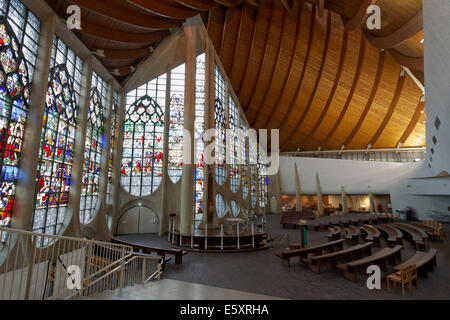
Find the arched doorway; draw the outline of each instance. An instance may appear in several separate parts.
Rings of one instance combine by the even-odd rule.
[[[131,234],[154,233],[158,233],[159,231],[160,220],[157,214],[147,207],[138,205],[129,209],[119,218],[117,232],[118,235]]]

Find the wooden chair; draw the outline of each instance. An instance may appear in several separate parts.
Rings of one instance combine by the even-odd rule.
[[[409,287],[409,292],[411,295],[412,291],[412,281],[415,280],[415,285],[417,289],[418,287],[418,277],[416,265],[412,265],[402,270],[387,276],[386,281],[387,279],[387,291],[390,292],[390,282],[391,280],[394,284],[395,289],[397,287],[397,283],[401,283],[402,287],[402,296],[406,295],[405,294],[405,284],[408,283]]]
[[[426,238],[424,238],[423,241],[415,241],[416,249],[417,250],[419,251],[420,249],[420,247],[425,247],[426,251],[429,251],[428,239]]]
[[[434,231],[428,234],[433,238],[431,239],[435,239],[441,241],[442,239],[443,233],[443,229],[440,227],[434,227]]]

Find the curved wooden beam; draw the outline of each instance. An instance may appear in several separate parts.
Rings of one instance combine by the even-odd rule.
[[[256,19],[255,17],[252,33],[250,48],[248,57],[245,63],[244,74],[241,80],[239,87],[236,91],[237,92],[237,96],[239,97],[241,93],[243,83],[246,78],[248,71],[249,61],[253,51],[255,42],[256,34],[256,28],[257,24],[261,17],[260,11],[257,7],[256,10]]]
[[[395,47],[399,45],[403,42],[417,34],[423,27],[423,15],[421,10],[416,15],[398,29],[389,35],[380,37],[375,36],[368,30],[364,29],[364,32],[367,38],[371,43],[373,45],[378,48],[391,48]]]
[[[175,7],[168,5],[161,1],[132,0],[126,0],[127,2],[140,8],[146,11],[162,17],[173,19],[185,19],[197,15],[198,11],[185,6],[181,7]]]
[[[137,43],[150,44],[161,40],[171,34],[169,30],[156,31],[147,33],[130,33],[122,31],[104,27],[93,23],[89,23],[85,18],[82,23],[82,33],[91,36],[108,40],[120,42],[125,43]]]
[[[104,49],[98,48],[95,52],[96,55],[102,58],[108,59],[111,60],[120,60],[139,59],[143,57],[145,57],[149,55],[153,52],[153,48],[151,47],[145,47],[147,48],[143,48],[128,50],[120,50]]]
[[[344,30],[341,48],[341,54],[338,67],[332,89],[330,93],[329,97],[323,110],[322,111],[320,116],[316,122],[313,128],[310,132],[302,141],[299,145],[299,148],[302,149],[305,142],[313,137],[320,126],[331,105],[331,103],[334,98],[341,76],[344,64],[346,51],[347,51],[348,39],[348,34],[347,30]]]
[[[318,0],[317,7],[318,5],[318,14],[321,19],[323,17],[324,9],[324,0]]]
[[[365,53],[366,39],[361,32],[360,41],[360,47],[358,61],[352,85],[349,94],[342,110],[339,116],[334,125],[326,137],[322,142],[321,145],[325,145],[329,141],[336,131],[345,115],[347,111],[353,97],[357,85],[359,81],[360,76],[364,60]]]
[[[368,145],[368,149],[375,145],[381,135],[386,127],[397,105],[404,85],[406,77],[405,71],[403,69],[400,73],[393,99],[385,116],[377,131],[370,141]]]
[[[174,0],[178,3],[188,7],[192,9],[202,11],[206,11],[210,10],[219,6],[219,4],[213,1],[209,0]]]
[[[327,16],[327,26],[325,39],[321,62],[318,75],[317,76],[314,87],[307,104],[305,109],[302,113],[293,131],[289,134],[288,134],[287,138],[284,143],[280,144],[282,145],[281,150],[284,150],[290,141],[289,137],[294,137],[297,133],[306,118],[309,111],[311,107],[313,99],[315,98],[319,84],[321,80],[326,60],[328,53],[329,41],[331,33],[331,13],[332,12],[328,11]]]
[[[366,17],[368,7],[376,3],[376,0],[363,0],[359,8],[357,13],[353,17],[349,19],[343,18],[344,27],[349,31],[353,31],[360,27],[363,22],[364,22],[364,18]]]
[[[281,99],[282,95],[285,91],[288,81],[291,77],[293,64],[299,43],[300,43],[300,30],[301,22],[302,4],[299,2],[299,6],[297,18],[297,25],[295,33],[295,37],[296,41],[293,47],[290,57],[288,68],[288,73],[284,80],[278,95],[276,99],[276,104],[274,108],[272,108],[271,114],[267,118],[263,128],[268,128],[269,123],[271,119],[273,119],[274,114],[278,109]],[[269,138],[270,140],[270,135]]]
[[[118,68],[111,70],[110,71],[112,75],[120,77],[126,76],[132,73],[136,70],[134,66],[127,66],[119,68]]]
[[[227,21],[229,16],[228,15],[228,9],[225,8],[225,12],[224,17],[223,26],[221,38],[220,48],[218,50],[218,54],[221,58],[222,55],[222,52],[225,36],[227,25]]]
[[[268,43],[269,36],[271,27],[273,25],[273,21],[274,13],[273,15],[274,7],[274,0],[272,0],[272,4],[271,6],[269,22],[266,33],[265,40],[263,57],[262,57],[261,61],[257,70],[255,70],[256,74],[260,74],[261,70],[262,70],[265,58],[267,53]],[[248,103],[244,110],[246,112],[249,110],[257,85],[259,81],[259,77],[256,83],[252,88],[250,98]]]
[[[266,101],[268,93],[269,92],[273,82],[274,76],[277,72],[279,66],[279,62],[280,58],[283,39],[283,36],[285,32],[286,20],[286,10],[283,10],[283,14],[279,44],[278,44],[276,60],[274,68],[270,76],[269,81],[264,91],[262,102],[259,106],[258,110],[257,111],[256,116],[251,124],[251,127],[255,127],[254,126],[258,118],[261,114],[261,110],[263,109],[264,103]]]
[[[87,10],[126,24],[139,28],[147,30],[158,30],[169,29],[179,25],[184,21],[182,20],[166,19],[142,13],[138,8],[134,9],[120,1],[114,0],[109,0],[108,2],[87,0],[70,0],[70,2],[80,6]],[[64,4],[69,6],[69,3]],[[82,22],[82,28],[83,26],[83,20]]]
[[[239,46],[239,42],[241,35],[242,27],[242,23],[244,16],[244,12],[245,4],[240,10],[239,24],[237,38],[235,43],[235,47],[233,53],[233,58],[230,69],[225,71],[229,72],[228,73],[231,81],[231,79],[232,72],[235,64],[237,54],[237,50]]]
[[[221,5],[227,6],[229,7],[233,7],[237,6],[241,4],[243,0],[213,0],[217,3]]]
[[[345,140],[343,144],[344,147],[350,144],[362,125],[371,107],[375,97],[379,86],[382,73],[384,65],[386,54],[386,50],[382,50],[384,51],[379,52],[377,72],[374,81],[369,98],[361,115],[357,123],[350,134]]]
[[[283,5],[286,10],[291,10],[293,8],[294,2],[293,0],[280,0],[280,1]]]
[[[397,50],[393,49],[389,49],[389,52],[394,59],[395,60],[401,65],[407,67],[412,71],[419,71],[424,72],[424,57],[409,57],[404,55],[400,53]]]
[[[246,16],[245,12],[245,8],[247,8],[247,7],[244,2],[244,5],[242,6],[240,18],[239,22],[239,26],[237,38],[235,48],[233,55],[232,65],[231,66],[231,70],[229,74],[230,75],[230,79],[232,79],[233,71],[236,64],[235,65],[235,61],[237,61],[237,54],[239,46],[241,40],[242,32],[242,28],[245,15]]]
[[[425,102],[424,97],[423,95],[420,99],[412,118],[411,118],[410,122],[399,140],[397,144],[397,147],[401,147],[408,139],[411,134],[419,121],[421,115],[424,111],[425,107]]]
[[[315,26],[315,20],[316,8],[317,7],[313,6],[311,14],[311,18],[310,31],[307,50],[303,66],[301,73],[294,96],[289,105],[288,109],[278,127],[282,128],[287,120],[290,116],[293,110],[294,105],[300,92],[300,91],[306,71],[307,66],[309,61],[313,38]]]

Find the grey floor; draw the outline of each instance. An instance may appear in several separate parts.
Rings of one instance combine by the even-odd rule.
[[[267,215],[268,231],[274,236],[273,248],[261,251],[240,253],[200,253],[190,252],[184,256],[182,265],[175,265],[172,260],[168,263],[163,278],[195,283],[224,288],[289,299],[336,299],[340,300],[355,299],[450,299],[450,248],[447,237],[441,242],[431,242],[431,247],[438,249],[437,262],[437,267],[434,272],[430,273],[428,279],[419,278],[419,288],[414,290],[412,295],[402,296],[399,287],[387,294],[384,277],[387,273],[382,273],[382,290],[369,290],[366,286],[367,275],[359,275],[359,283],[354,283],[343,278],[340,271],[336,269],[324,268],[322,274],[316,274],[310,271],[306,265],[299,264],[293,259],[290,269],[283,265],[275,254],[287,246],[289,237],[291,242],[298,242],[301,230],[290,228],[282,229],[279,215]],[[167,238],[148,234],[126,235],[121,237],[138,243],[165,246]],[[308,231],[308,245],[314,245],[327,241],[326,231]],[[402,260],[406,259],[413,255],[415,251],[412,244],[405,240],[402,252]],[[450,226],[445,226],[448,235],[450,233]],[[387,244],[382,240],[382,248]],[[387,274],[393,272],[389,267]]]

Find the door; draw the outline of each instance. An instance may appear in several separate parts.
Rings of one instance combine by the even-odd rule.
[[[118,224],[118,234],[131,234],[154,233],[158,233],[160,223],[158,215],[154,213],[151,209],[143,206],[136,206],[126,211],[121,217]]]

